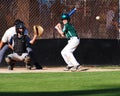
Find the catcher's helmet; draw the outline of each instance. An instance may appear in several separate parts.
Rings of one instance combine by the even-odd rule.
[[[19,19],[16,19],[14,23],[14,25],[16,25],[20,23],[25,23]]]
[[[25,23],[20,23],[16,24],[16,32],[22,35],[23,35],[26,28],[24,24]],[[24,29],[22,31],[18,30],[20,29]]]
[[[16,29],[24,29],[25,28],[24,23],[21,22],[21,23],[16,24]]]
[[[61,19],[63,20],[67,19],[66,20],[70,21],[70,16],[68,14],[64,13],[61,15]]]

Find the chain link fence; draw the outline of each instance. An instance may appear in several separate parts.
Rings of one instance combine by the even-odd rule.
[[[36,24],[37,24],[41,25],[44,29],[44,33],[42,37],[38,39],[50,39],[61,38],[59,34],[57,32],[54,27],[59,21],[60,23],[60,17],[62,13],[66,12],[70,12],[71,9],[75,7],[77,8],[77,10],[71,17],[71,21],[76,29],[80,38],[100,39],[119,39],[118,23],[119,19],[119,0],[0,0],[0,37],[1,39],[4,33],[9,27],[13,26],[13,24],[16,19],[20,19],[24,21],[29,31],[31,37],[32,35],[32,26]]]

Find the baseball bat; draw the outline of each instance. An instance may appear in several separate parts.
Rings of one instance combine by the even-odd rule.
[[[70,16],[71,16],[75,13],[77,9],[75,8],[74,8],[67,14]]]

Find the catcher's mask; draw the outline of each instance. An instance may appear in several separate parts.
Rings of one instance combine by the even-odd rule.
[[[67,13],[63,13],[61,16],[61,20],[68,20],[68,23],[70,21],[70,17]]]
[[[24,34],[25,28],[24,23],[21,22],[21,23],[16,24],[16,32],[22,35]]]

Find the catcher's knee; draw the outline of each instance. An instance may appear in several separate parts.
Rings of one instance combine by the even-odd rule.
[[[12,59],[8,56],[4,58],[6,59],[5,60],[7,64],[11,64],[12,63]]]
[[[24,62],[27,64],[29,64],[31,60],[30,56],[25,56]]]

